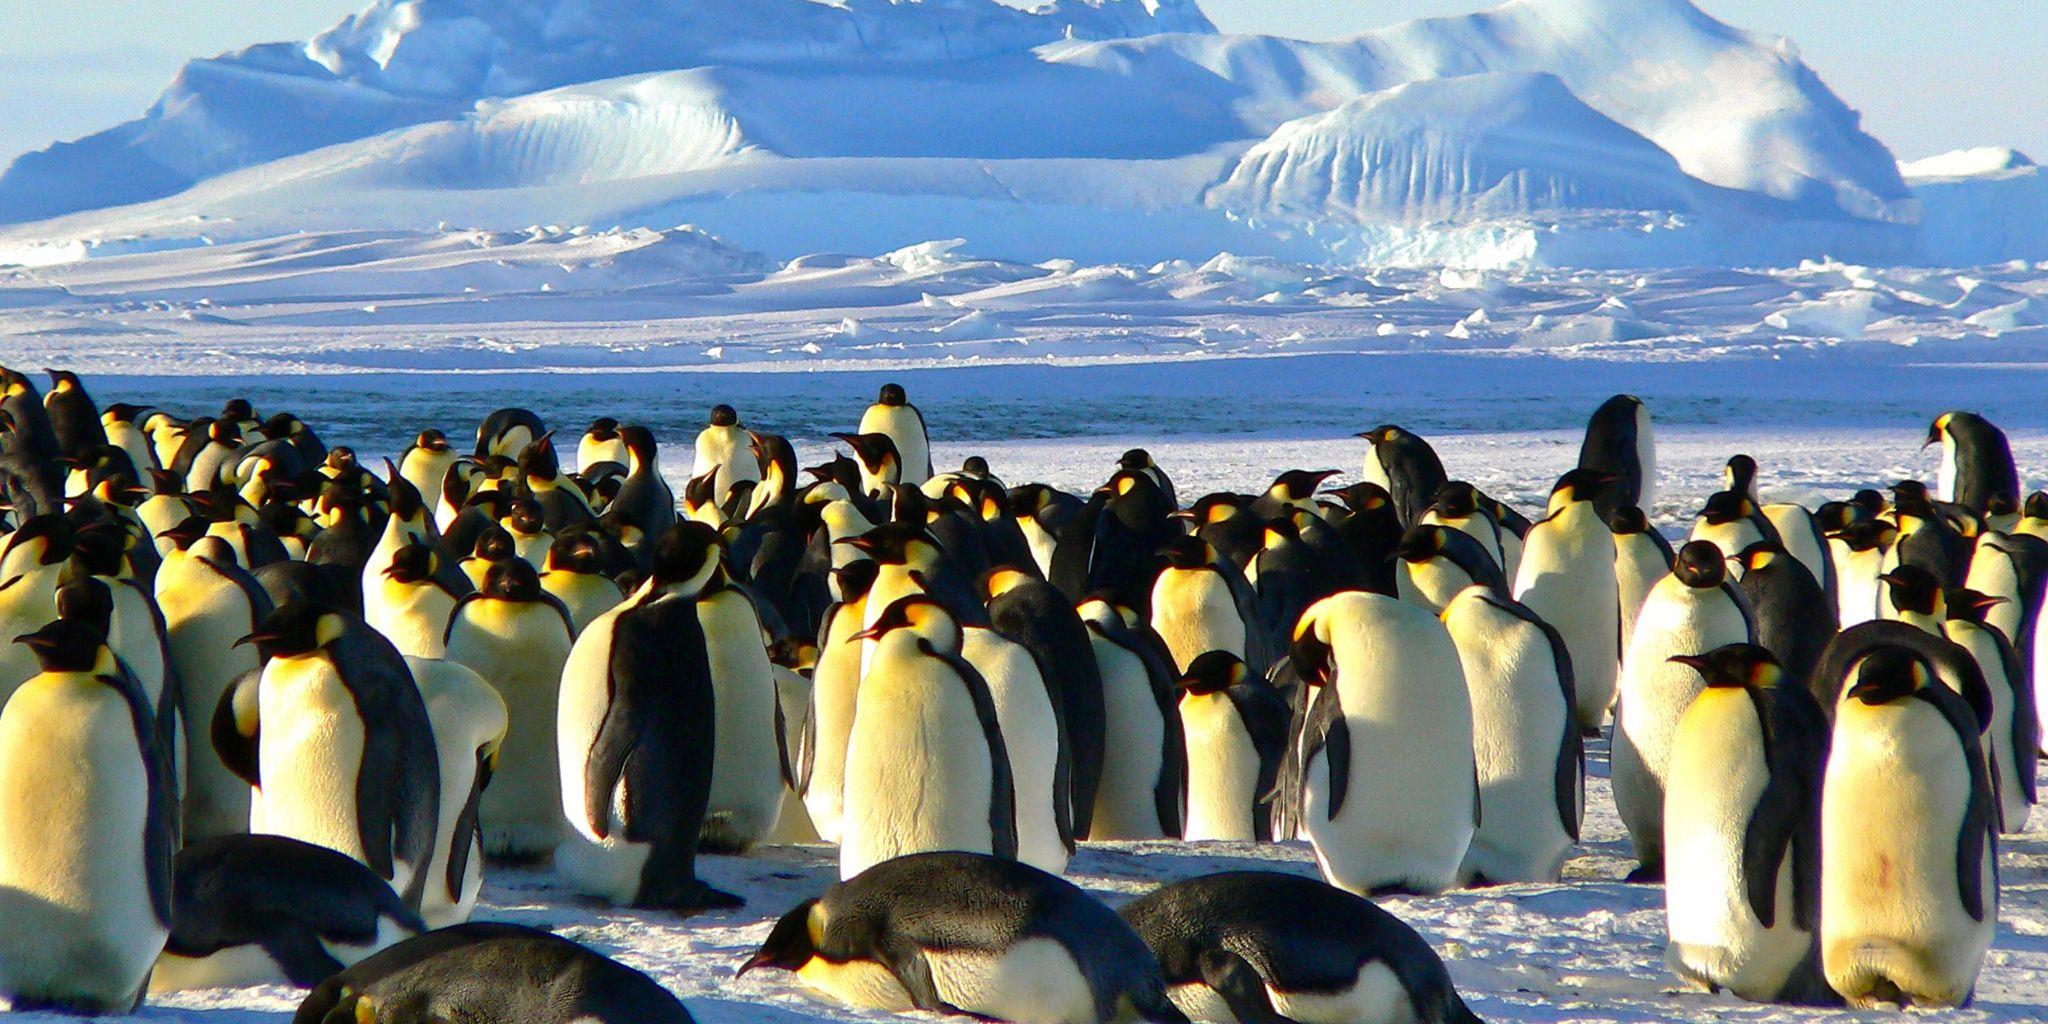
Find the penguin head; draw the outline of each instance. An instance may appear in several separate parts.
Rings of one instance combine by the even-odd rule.
[[[1479,497],[1477,489],[1467,481],[1449,481],[1440,487],[1433,499],[1432,508],[1438,517],[1450,521],[1459,521],[1471,518],[1479,512]]]
[[[1830,539],[1839,540],[1853,552],[1863,552],[1888,550],[1896,540],[1898,532],[1896,525],[1882,519],[1868,519],[1855,522],[1843,529],[1828,535]]]
[[[888,470],[899,464],[899,456],[894,441],[885,433],[847,433],[841,432],[828,435],[849,445],[867,472],[888,482],[895,482],[894,475]]]
[[[390,564],[382,570],[383,575],[400,584],[415,584],[432,578],[438,567],[438,558],[433,548],[425,544],[409,543],[397,549],[392,555]]]
[[[1987,614],[1994,608],[2009,603],[2009,599],[1966,588],[1957,588],[1949,591],[1942,597],[1948,620],[1987,624]]]
[[[1957,414],[1952,412],[1942,414],[1934,419],[1930,425],[1923,443],[1923,448],[1937,444],[1941,441]]]
[[[779,637],[768,646],[770,662],[802,674],[814,672],[820,654],[818,646],[809,640],[793,637]]]
[[[1450,531],[1445,527],[1434,525],[1417,525],[1404,533],[1396,550],[1397,558],[1412,564],[1427,562],[1434,559],[1444,552],[1447,543],[1445,535]]]
[[[55,595],[55,606],[59,619],[84,623],[103,642],[109,633],[114,609],[113,591],[101,580],[90,577],[80,577],[69,581],[58,588]]]
[[[1294,516],[1276,516],[1266,521],[1263,526],[1261,543],[1262,549],[1269,550],[1278,548],[1301,541],[1301,528]],[[1310,516],[1314,515],[1304,510],[1296,510],[1299,515]]]
[[[629,469],[634,469],[643,466],[651,467],[656,465],[657,444],[652,432],[645,427],[636,424],[619,428],[619,439],[626,448],[633,462]]]
[[[1156,469],[1156,464],[1148,450],[1141,448],[1129,449],[1119,457],[1117,464],[1120,469],[1136,472],[1141,472]]]
[[[1900,565],[1878,577],[1886,584],[1892,605],[1901,612],[1928,615],[1938,620],[1946,617],[1945,600],[1937,578],[1929,571],[1917,565]]]
[[[859,559],[839,568],[832,570],[840,600],[849,602],[865,597],[874,584],[881,566],[871,559]]]
[[[258,624],[254,632],[235,641],[234,647],[253,643],[263,658],[293,658],[309,655],[340,639],[346,631],[347,625],[343,613],[308,600],[293,600],[275,609]]]
[[[848,545],[884,565],[906,565],[921,568],[936,566],[940,557],[940,549],[936,541],[920,523],[889,522],[878,525],[858,536],[841,538],[837,543]]]
[[[548,552],[546,563],[549,570],[589,575],[601,574],[606,561],[605,541],[592,529],[584,527],[567,529],[555,539]]]
[[[1933,673],[1923,658],[1906,648],[1886,645],[1877,649],[1861,660],[1856,667],[1853,681],[1844,694],[1843,700],[1854,699],[1869,707],[1881,706],[1912,695],[1936,683]]]
[[[1189,694],[1208,695],[1222,692],[1247,680],[1250,675],[1248,668],[1236,655],[1226,651],[1207,651],[1193,660],[1177,682],[1178,687]]]
[[[1160,552],[1165,568],[1182,571],[1198,570],[1210,566],[1213,562],[1214,548],[1197,536],[1183,536],[1168,543]]]
[[[986,600],[992,600],[1029,583],[1034,581],[1035,577],[1014,565],[1002,565],[989,569],[978,581],[978,590]]]
[[[956,618],[938,601],[924,594],[913,594],[897,600],[888,606],[868,629],[855,634],[852,638],[859,640],[879,640],[899,630],[907,630],[930,643],[936,650],[946,653],[958,653],[963,641],[962,630]]]
[[[2048,491],[2035,491],[2026,498],[2022,508],[2023,514],[2026,518],[2035,519],[2048,519]]]
[[[361,470],[357,454],[353,449],[346,446],[338,446],[329,450],[323,462],[326,475],[333,479],[354,479]]]
[[[149,407],[126,403],[115,403],[101,409],[101,420],[104,425],[111,426],[117,424],[133,424],[145,413],[150,411]]]
[[[291,414],[281,412],[271,416],[260,424],[259,431],[265,438],[275,440],[288,439],[304,429],[304,424]]]
[[[1774,564],[1782,557],[1787,557],[1783,545],[1768,539],[1753,543],[1730,558],[1745,574],[1765,569]]]
[[[450,445],[444,433],[437,429],[422,430],[416,437],[415,446],[419,448],[434,452],[445,452],[450,449]]]
[[[976,455],[967,457],[962,463],[961,472],[966,476],[977,479],[984,479],[992,475],[990,465],[984,457]]]
[[[586,431],[586,437],[601,442],[608,442],[618,437],[620,425],[616,419],[609,417],[599,417],[592,422]]]
[[[1857,506],[1845,501],[1829,501],[1821,504],[1814,511],[1815,525],[1827,536],[1844,529],[1863,518],[1861,511]]]
[[[0,547],[0,562],[11,575],[39,566],[57,565],[70,559],[74,549],[75,529],[71,521],[60,514],[46,513],[28,518],[13,532],[5,536],[4,547]]]
[[[516,498],[511,503],[509,511],[503,521],[507,528],[517,536],[534,537],[545,530],[545,512],[540,503],[530,498]]]
[[[907,404],[907,395],[903,387],[895,383],[886,383],[879,390],[877,403],[886,407],[900,407]]]
[[[524,559],[515,557],[496,561],[487,568],[480,591],[485,597],[498,600],[526,603],[540,600],[542,592],[537,571]]]
[[[657,587],[689,586],[700,587],[707,583],[719,569],[722,553],[718,532],[708,525],[692,521],[682,521],[667,527],[655,541],[650,578]]]
[[[1746,454],[1737,454],[1728,460],[1724,469],[1724,490],[1746,495],[1754,495],[1758,466],[1754,458]]]
[[[472,557],[491,563],[516,556],[516,542],[509,530],[499,523],[492,523],[480,532],[473,548]]]
[[[799,904],[779,919],[759,949],[740,965],[735,975],[735,979],[755,969],[764,968],[794,971],[803,967],[818,955],[820,945],[824,940],[826,917],[822,903],[817,899],[810,899]]]
[[[242,422],[254,420],[255,416],[252,404],[245,398],[232,398],[225,403],[218,419],[238,424]]]
[[[1325,601],[1308,607],[1297,622],[1293,632],[1289,653],[1289,658],[1298,677],[1304,684],[1312,686],[1325,686],[1331,681],[1333,670],[1330,624],[1324,610]]]
[[[416,487],[398,472],[397,468],[388,457],[386,461],[390,513],[407,523],[423,520],[427,512],[423,498]]]
[[[1723,490],[1710,496],[1703,505],[1700,514],[1700,519],[1710,525],[1720,526],[1751,518],[1757,513],[1757,507],[1747,494],[1734,490]]]
[[[1549,511],[1554,513],[1571,504],[1595,501],[1616,479],[1612,474],[1592,469],[1578,468],[1563,474],[1554,486],[1549,499]]]
[[[1382,445],[1398,442],[1413,435],[1398,425],[1389,423],[1356,434],[1355,436],[1372,442],[1376,448]]]
[[[715,406],[709,411],[708,422],[711,427],[727,428],[739,426],[739,417],[735,408],[729,405],[720,404]]]
[[[1707,589],[1720,586],[1728,578],[1725,557],[1720,549],[1713,541],[1690,541],[1676,551],[1672,572],[1686,586],[1696,589]]]
[[[1630,505],[1617,508],[1609,518],[1608,523],[1611,532],[1618,536],[1630,536],[1650,532],[1650,525],[1643,510],[1639,506]]]
[[[44,372],[49,376],[52,382],[52,388],[51,395],[78,390],[82,390],[80,380],[75,372],[46,368]]]
[[[552,440],[552,432],[547,432],[527,445],[518,456],[517,463],[522,478],[534,481],[553,481],[560,475],[559,458]]]
[[[1384,512],[1392,515],[1391,496],[1383,486],[1369,481],[1356,483],[1348,487],[1325,492],[1340,499],[1346,509],[1355,515]]]
[[[171,541],[177,551],[187,550],[197,541],[208,534],[209,525],[203,517],[196,515],[191,515],[159,533],[158,537]]]
[[[239,447],[244,439],[238,422],[226,419],[215,419],[208,427],[208,436],[211,443],[228,447]]]
[[[112,658],[105,655],[105,632],[80,619],[59,618],[36,631],[15,637],[13,642],[29,647],[37,659],[42,672],[98,673],[112,667]]]
[[[1218,492],[1203,496],[1188,508],[1170,513],[1170,517],[1189,521],[1197,528],[1226,522],[1245,509],[1246,503],[1242,496],[1226,492]]]
[[[1303,501],[1312,497],[1323,482],[1342,471],[1333,469],[1320,471],[1290,470],[1280,474],[1266,492],[1270,496],[1285,501]]]
[[[126,559],[130,538],[130,526],[123,520],[107,520],[78,528],[74,533],[71,559],[65,570],[67,577],[120,577],[125,575]]]
[[[1671,656],[1667,661],[1696,669],[1708,687],[1763,687],[1779,685],[1783,678],[1783,669],[1768,649],[1752,643],[1736,643],[1723,646],[1704,654]]]

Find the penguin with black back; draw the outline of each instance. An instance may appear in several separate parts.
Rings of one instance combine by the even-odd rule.
[[[1422,514],[1448,479],[1440,458],[1426,440],[1395,424],[1384,424],[1355,436],[1369,440],[1373,447],[1365,458],[1363,480],[1380,486],[1390,495],[1400,522],[1404,528],[1418,524]]]

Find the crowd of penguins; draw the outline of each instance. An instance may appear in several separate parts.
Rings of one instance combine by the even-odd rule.
[[[816,995],[852,1005],[1044,1024],[1125,1020],[1327,1024],[1476,1021],[1425,940],[1366,897],[1558,878],[1580,832],[1586,740],[1611,725],[1612,794],[1647,881],[1666,880],[1669,968],[1688,983],[1754,1000],[1820,1005],[1965,1004],[1996,926],[1998,835],[2023,828],[2034,796],[2039,612],[2048,575],[2048,493],[2023,500],[2006,437],[1968,412],[1934,420],[1941,476],[1808,508],[1759,500],[1755,461],[1737,455],[1677,550],[1647,522],[1657,477],[1648,410],[1620,395],[1592,415],[1580,456],[1535,520],[1448,474],[1425,439],[1392,424],[1371,431],[1360,482],[1325,490],[1334,472],[1288,471],[1261,493],[1180,498],[1165,470],[1134,449],[1092,494],[999,480],[982,458],[934,474],[922,415],[888,385],[830,463],[800,468],[791,444],[715,407],[679,500],[664,481],[650,431],[600,418],[569,451],[532,411],[495,411],[463,452],[435,429],[374,467],[286,412],[261,418],[244,399],[196,421],[136,405],[97,406],[74,374],[52,370],[49,391],[6,369],[0,409],[0,639],[0,991],[16,1009],[125,1012],[151,991],[280,982],[310,987],[300,1023],[688,1021],[683,1005],[648,977],[548,932],[469,920],[487,863],[551,861],[558,885],[617,905],[693,913],[742,903],[697,878],[696,856],[788,842],[836,845],[842,881],[783,915],[739,971],[786,970]],[[1240,871],[1176,882],[1113,911],[1059,877],[1079,840],[1307,841],[1326,880]]]

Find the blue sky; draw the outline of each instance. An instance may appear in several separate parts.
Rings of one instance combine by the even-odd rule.
[[[2012,144],[2048,161],[2048,32],[2041,28],[2048,5],[2037,0],[1695,0],[1710,14],[1745,29],[1790,37],[1825,81],[1863,114],[1868,129],[1907,159],[1966,145]],[[57,139],[77,137],[137,115],[149,105],[185,60],[255,43],[308,37],[363,4],[358,0],[0,0],[0,160]],[[1199,0],[1224,30],[1331,39],[1410,18],[1479,10],[1488,0]]]

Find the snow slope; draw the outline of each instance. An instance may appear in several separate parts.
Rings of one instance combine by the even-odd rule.
[[[687,221],[783,259],[820,250],[879,252],[935,237],[963,236],[978,249],[1026,259],[1204,259],[1223,250],[1305,259],[1449,263],[1503,239],[1553,263],[1777,262],[1826,254],[1895,262],[1910,255],[1912,205],[1892,157],[1784,43],[1726,27],[1683,0],[1517,0],[1469,16],[1424,20],[1329,43],[1217,34],[1191,0],[1065,0],[1025,12],[989,0],[716,2],[383,0],[305,45],[272,44],[191,64],[143,119],[19,158],[0,180],[0,254],[76,252],[78,244],[188,244],[198,238],[248,240],[308,229],[516,228],[533,222],[657,227]],[[1646,221],[1671,238],[1640,245]]]
[[[1923,212],[1920,250],[1933,260],[1955,264],[1978,264],[2032,258],[2048,250],[2048,174],[2027,155],[2006,147],[1983,147],[1952,152],[1901,164],[1901,170]]]

